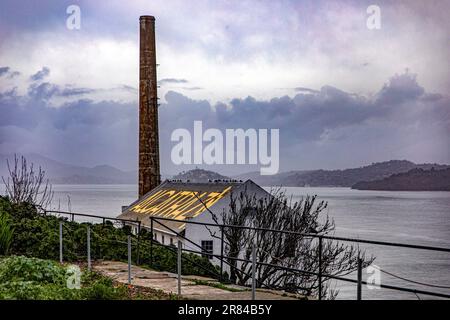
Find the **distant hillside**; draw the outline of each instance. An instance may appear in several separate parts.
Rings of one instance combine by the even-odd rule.
[[[237,176],[234,178],[243,179],[250,179],[259,184],[265,186],[272,186],[277,185],[297,187],[309,186],[316,187],[330,186],[337,187],[350,187],[361,181],[370,181],[382,179],[391,175],[408,171],[414,169],[420,169],[429,170],[434,167],[437,170],[450,168],[448,165],[430,164],[416,164],[412,162],[404,160],[393,160],[389,161],[376,163],[358,168],[339,170],[322,170],[300,171],[292,171],[271,176],[262,176],[254,172]]]
[[[294,171],[284,172],[273,175],[260,175],[260,171],[256,171],[233,176],[234,179],[242,180],[246,181],[245,180],[249,179],[253,181],[261,186],[281,186],[279,185],[288,186],[284,182],[290,177],[299,174],[303,174],[311,171]]]
[[[182,172],[179,174],[172,177],[172,179],[177,179],[185,181],[189,180],[191,182],[207,182],[210,180],[226,179],[230,179],[230,178],[219,174],[215,172],[201,169],[194,169],[186,172]]]
[[[123,171],[108,165],[102,165],[91,167],[75,166],[59,162],[37,154],[27,154],[25,157],[28,163],[33,163],[36,168],[40,166],[46,171],[46,175],[52,183],[57,184],[137,184],[137,173],[132,171]],[[6,159],[10,159],[10,163],[14,160],[14,155],[0,155],[0,176],[8,177],[8,173]]]
[[[415,168],[405,173],[394,174],[389,177],[379,180],[364,182],[359,182],[352,186],[352,189],[365,190],[375,190],[398,191],[450,191],[450,168],[441,170],[435,170],[434,168],[430,170],[424,170],[419,168]]]

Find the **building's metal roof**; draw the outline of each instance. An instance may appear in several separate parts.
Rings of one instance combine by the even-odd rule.
[[[221,180],[220,182],[200,183],[178,182],[167,180],[156,188],[146,194],[128,207],[119,217],[125,219],[138,220],[142,221],[143,225],[149,226],[150,222],[150,217],[161,217],[182,220],[193,218],[203,213],[231,192],[235,188],[241,186],[246,183],[230,180]],[[185,223],[177,222],[161,221],[167,226],[179,232],[185,228]],[[154,221],[154,228],[160,230],[169,231]]]

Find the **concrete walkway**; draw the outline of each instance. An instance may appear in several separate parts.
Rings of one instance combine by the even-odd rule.
[[[204,277],[190,276],[182,276],[181,287],[182,298],[201,300],[251,300],[251,291],[245,288],[234,286],[228,286],[229,290],[212,286],[219,283],[216,280]],[[172,273],[155,271],[135,266],[131,266],[132,280],[132,285],[139,287],[150,288],[160,290],[168,294],[176,294],[178,286],[177,275]],[[93,269],[123,284],[128,284],[128,266],[126,263],[113,261],[101,261],[93,264]],[[296,300],[300,298],[277,291],[258,289],[256,293],[256,299],[261,300]],[[198,281],[212,283],[209,285],[197,284]]]

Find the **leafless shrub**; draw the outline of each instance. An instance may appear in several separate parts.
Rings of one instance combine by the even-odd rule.
[[[40,166],[36,172],[33,163],[28,164],[25,157],[21,156],[20,159],[15,154],[12,166],[7,158],[7,166],[9,175],[6,179],[2,175],[2,180],[6,188],[6,193],[12,203],[21,203],[25,202],[33,204],[39,208],[44,209],[50,206],[53,196],[52,186],[47,178],[45,178],[45,172]]]
[[[319,273],[319,239],[310,235],[320,236],[331,235],[335,229],[335,223],[328,216],[323,214],[328,204],[323,201],[318,202],[316,196],[308,196],[297,202],[293,201],[278,189],[271,192],[272,196],[261,199],[242,191],[239,195],[230,194],[230,207],[219,215],[208,210],[212,216],[213,221],[218,224],[288,231],[294,233],[285,233],[262,230],[246,229],[227,227],[223,228],[224,236],[224,249],[225,258],[230,266],[230,281],[242,285],[248,284],[251,278],[251,262],[236,262],[236,258],[251,260],[251,251],[252,243],[256,243],[257,261],[264,264],[257,264],[256,270],[258,287],[278,288],[311,296],[318,296],[319,288],[319,279],[315,273]],[[332,240],[322,239],[321,270],[322,275],[344,276],[357,270],[358,259],[362,259],[364,268],[374,261],[374,257],[366,257],[365,252],[361,251],[358,246],[345,244]],[[331,286],[329,278],[324,277],[321,287],[323,298],[334,299],[338,292]],[[306,271],[297,272],[280,269],[280,267]],[[208,229],[213,237],[220,239],[220,235]]]

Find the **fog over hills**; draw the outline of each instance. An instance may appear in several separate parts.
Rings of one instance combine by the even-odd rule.
[[[392,160],[384,162],[374,163],[363,167],[338,170],[298,170],[279,173],[275,175],[262,176],[259,172],[251,172],[229,177],[216,172],[198,168],[182,172],[176,175],[162,175],[162,180],[169,178],[175,179],[188,180],[192,182],[207,182],[208,180],[229,179],[245,180],[250,179],[262,186],[275,186],[298,187],[308,186],[315,187],[350,187],[359,182],[380,180],[395,174],[404,173],[414,169],[431,170],[429,169],[441,170],[450,168],[450,165],[434,164],[418,164],[405,160]],[[77,166],[60,162],[38,154],[25,154],[28,163],[33,163],[36,167],[40,166],[46,171],[46,175],[53,184],[137,184],[137,171],[124,171],[109,165],[99,165],[92,167]],[[0,155],[0,176],[8,177],[6,158],[12,163],[14,155]]]
[[[52,183],[57,184],[133,184],[137,183],[137,172],[133,171],[124,171],[108,165],[100,165],[93,167],[86,167],[67,164],[48,158],[38,154],[26,154],[24,156],[29,164],[33,163],[36,168],[40,166],[46,173],[46,175]],[[8,177],[8,172],[6,160],[8,159],[11,166],[13,163],[14,155],[0,155],[0,176]]]

